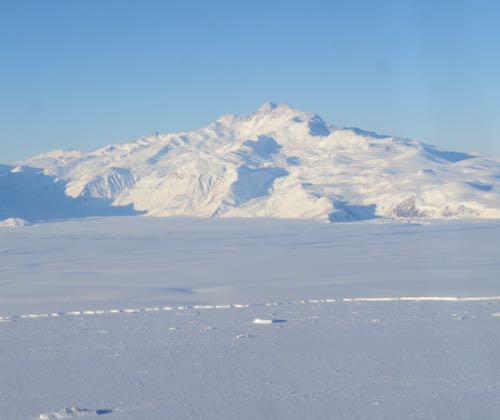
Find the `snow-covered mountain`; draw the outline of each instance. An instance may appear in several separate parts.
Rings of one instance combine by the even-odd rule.
[[[44,175],[66,182],[66,194],[77,199],[106,199],[114,206],[133,206],[137,211],[156,216],[249,217],[305,218],[335,221],[363,220],[378,217],[421,217],[436,218],[459,217],[487,218],[500,217],[500,162],[475,154],[452,152],[417,141],[380,135],[355,128],[337,128],[326,123],[317,115],[301,111],[284,104],[267,103],[248,116],[224,115],[207,127],[196,131],[147,136],[128,144],[108,146],[90,153],[57,150],[20,162],[15,171],[23,171],[22,165],[42,169]]]

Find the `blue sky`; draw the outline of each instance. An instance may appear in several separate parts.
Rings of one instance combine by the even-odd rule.
[[[495,1],[404,1],[332,1],[241,1],[65,0],[29,1],[18,0],[0,2],[0,162],[9,162],[55,148],[75,148],[90,150],[110,143],[125,142],[155,131],[165,132],[201,128],[223,113],[250,113],[265,101],[286,102],[297,108],[318,113],[327,121],[339,126],[357,126],[370,130],[418,139],[453,149],[500,154],[500,3]]]

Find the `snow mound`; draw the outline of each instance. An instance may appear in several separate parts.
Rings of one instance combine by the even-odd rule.
[[[152,216],[257,217],[313,219],[335,222],[346,222],[384,218],[500,218],[500,162],[480,155],[445,150],[419,141],[383,135],[357,128],[341,128],[328,124],[316,114],[301,111],[284,104],[267,103],[251,114],[244,116],[224,115],[205,128],[189,132],[150,135],[128,144],[111,145],[89,153],[59,150],[40,155],[19,163],[11,172],[22,172],[27,177],[28,168],[40,168],[45,176],[64,183],[64,193],[75,199],[105,200],[113,206],[128,206]]]
[[[44,413],[40,414],[39,419],[42,420],[68,419],[83,417],[87,417],[108,414],[113,411],[110,409],[103,409],[91,410],[74,406],[71,408],[66,408],[56,412],[48,413]]]
[[[21,227],[28,226],[31,224],[30,223],[23,219],[19,218],[8,218],[0,222],[0,227]]]

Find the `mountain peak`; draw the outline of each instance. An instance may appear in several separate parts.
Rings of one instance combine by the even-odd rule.
[[[255,128],[259,130],[266,126],[268,129],[277,128],[277,124],[281,126],[289,124],[290,121],[301,122],[308,122],[312,117],[319,118],[313,114],[301,111],[292,107],[285,102],[283,102],[278,105],[269,101],[262,105],[254,112],[245,115],[225,114],[218,118],[213,124],[234,128],[244,126],[247,131]]]
[[[253,115],[274,115],[272,116],[287,114],[291,113],[302,114],[307,114],[307,113],[299,110],[292,107],[286,102],[282,102],[278,105],[272,102],[267,102],[260,106],[257,110]]]
[[[270,101],[267,101],[261,106],[257,109],[256,113],[267,113],[271,112],[278,107],[276,104]]]

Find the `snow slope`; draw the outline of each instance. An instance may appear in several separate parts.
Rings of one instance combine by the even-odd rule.
[[[318,115],[300,111],[285,104],[277,106],[269,102],[248,116],[225,115],[207,127],[196,131],[143,137],[129,144],[109,146],[90,153],[57,150],[31,158],[20,164],[43,169],[44,174],[67,182],[66,193],[73,198],[105,199],[116,206],[132,206],[138,211],[157,216],[248,217],[301,218],[336,221],[364,220],[379,217],[418,218],[500,218],[500,162],[479,155],[448,151],[413,140],[380,135],[355,128],[337,128],[325,123]]]

